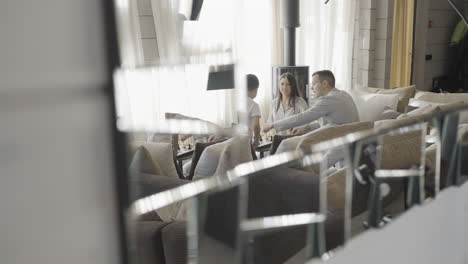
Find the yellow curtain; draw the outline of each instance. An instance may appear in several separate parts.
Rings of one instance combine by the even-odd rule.
[[[392,51],[391,64],[390,85],[391,88],[406,86],[410,85],[411,79],[411,70],[413,47],[413,37],[414,15],[414,10],[415,0],[394,0],[393,36],[392,39]]]

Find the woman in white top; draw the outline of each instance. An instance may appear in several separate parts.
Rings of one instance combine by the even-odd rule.
[[[278,96],[273,100],[271,105],[268,119],[268,123],[277,121],[296,114],[300,113],[304,111],[308,108],[306,101],[299,96],[298,93],[297,83],[295,78],[290,72],[286,72],[280,76]]]

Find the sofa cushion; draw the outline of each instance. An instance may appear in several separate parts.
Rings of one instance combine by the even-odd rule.
[[[462,102],[461,100],[447,103],[434,102],[422,100],[420,99],[411,98],[409,102],[409,106],[410,105],[417,108],[429,105],[430,106],[439,106],[439,111],[446,110],[450,109],[451,108],[460,106],[464,104],[463,100]]]
[[[310,150],[311,146],[317,143],[335,138],[342,136],[346,134],[372,128],[374,123],[370,122],[357,122],[355,123],[346,124],[340,125],[328,125],[307,133],[300,136],[296,136],[282,140],[276,152],[279,153],[290,151],[299,150]]]
[[[406,113],[404,113],[398,116],[397,119],[402,119],[410,117],[420,116],[424,116],[424,115],[433,113],[433,112],[437,111],[437,107],[436,106],[426,105],[425,106],[419,107],[412,110]]]
[[[249,177],[249,195],[247,216],[250,218],[310,212],[317,212],[319,207],[318,193],[319,179],[304,171],[281,166],[255,173]],[[237,205],[238,187],[212,194],[208,197],[206,223],[203,229],[209,238],[207,245],[214,241],[219,243],[213,246],[219,249],[219,256],[223,252],[229,252],[224,249],[236,248],[236,232],[238,225]],[[254,263],[283,263],[303,248],[306,235],[305,228],[293,228],[256,236],[253,248]],[[164,228],[163,233],[164,247],[166,258],[167,263],[185,263],[186,257],[185,222],[177,222]],[[226,259],[222,261],[212,263],[226,263]],[[214,253],[211,247],[210,252]]]
[[[128,150],[130,157],[134,157],[133,156],[140,146],[144,145],[146,142],[147,141],[135,140],[130,140],[128,144]]]
[[[236,136],[223,142],[206,147],[200,157],[194,171],[194,179],[215,175],[220,175],[240,164],[246,162],[253,160],[251,152],[250,137],[248,136]]]
[[[298,135],[274,135],[271,145],[270,151],[270,155],[272,155],[276,153],[279,147],[283,140],[288,139],[290,138],[300,136]]]
[[[226,140],[227,139],[221,139],[216,141],[210,142],[199,142],[195,143],[194,151],[191,159],[189,172],[187,178],[191,180],[193,178],[195,171],[195,169],[197,165],[204,150],[208,147],[215,144],[220,143]]]
[[[302,136],[295,136],[287,138],[282,139],[279,144],[275,153],[280,153],[292,151],[295,151],[298,145],[302,140],[304,135],[300,135]],[[314,132],[312,131],[313,132],[308,132],[310,133]]]
[[[426,148],[425,152],[426,162],[427,172],[426,170],[425,184],[431,189],[433,189],[435,185],[436,155],[436,146],[437,145],[433,144]],[[468,124],[463,124],[458,127],[457,139],[458,143],[464,142],[468,141]],[[441,165],[440,184],[440,188],[444,188],[446,185],[446,169],[447,163],[443,160],[441,160]],[[462,172],[464,167],[466,167],[467,163],[465,159],[461,164],[462,168]],[[462,158],[467,158],[467,156],[462,156]]]
[[[215,172],[215,175],[221,175],[226,173],[227,171],[232,169],[238,165],[244,163],[248,162],[253,160],[252,152],[251,151],[252,147],[250,142],[252,137],[246,135],[244,136],[237,136],[232,139],[234,139],[230,144],[226,144],[226,148],[224,149],[220,158],[219,163]]]
[[[355,90],[350,92],[357,107],[359,114],[360,121],[374,121],[378,120],[381,114],[388,108],[396,112],[399,100],[399,94],[387,94],[369,93],[363,92],[359,90]]]
[[[258,172],[250,176],[249,183],[248,218],[253,218],[260,217],[313,212],[318,212],[319,208],[319,178],[306,171],[283,166],[273,168]],[[291,228],[262,235],[256,236],[254,244],[254,263],[283,263],[304,247],[306,234],[304,227],[299,228]]]
[[[435,179],[436,165],[437,149],[435,144],[432,144],[432,145],[426,148],[425,151],[425,159],[427,170],[426,168],[425,180],[425,184],[431,191],[435,190]],[[444,175],[443,170],[441,170],[440,181],[440,187],[444,187],[445,185],[446,180],[446,176]]]
[[[377,119],[375,121],[383,120],[394,119],[398,118],[401,114],[401,113],[389,108],[384,108],[384,111],[378,115]]]
[[[456,102],[461,101],[468,103],[468,93],[437,93],[422,91],[417,90],[415,95],[414,98],[420,100],[436,103],[443,103],[443,104]]]
[[[313,145],[318,143],[340,137],[350,133],[356,132],[373,128],[373,122],[356,122],[358,123],[353,123],[341,125],[334,125],[326,126],[311,132],[303,136],[296,149],[306,152],[310,151]],[[339,147],[341,148],[336,148],[326,151],[325,156],[326,163],[324,164],[326,170],[338,162],[344,160],[345,156],[345,152],[343,148]],[[306,170],[314,174],[319,175],[320,173],[320,164],[317,163],[310,166],[303,168]]]
[[[410,105],[415,107],[419,107],[428,106],[437,107],[435,111],[443,111],[458,107],[464,104],[468,103],[468,101],[464,102],[460,100],[448,103],[442,103],[427,101],[422,100],[414,98],[410,100]],[[460,113],[459,118],[459,123],[463,124],[467,124],[468,122],[468,110]]]
[[[137,147],[133,154],[133,158],[131,160],[130,165],[130,169],[133,169],[139,172],[151,174],[159,173],[159,169],[153,161],[151,157],[151,155],[147,149],[141,146],[140,146],[138,147]]]
[[[197,178],[210,176],[214,175],[220,159],[222,153],[226,145],[222,143],[218,143],[208,147],[203,151],[194,170],[194,174],[193,178]]]
[[[186,221],[177,221],[171,223],[165,227],[162,231],[162,238],[164,251],[165,263],[170,264],[187,264],[187,240]]]
[[[419,165],[421,161],[422,144],[422,136],[420,131],[414,131],[406,133],[395,135],[387,135],[383,136],[382,150],[381,152],[380,169],[405,169],[409,168],[414,165]]]
[[[176,221],[164,227],[162,231],[162,237],[166,264],[187,264],[187,244],[186,231],[187,225],[185,221]],[[207,235],[205,235],[200,238],[200,256],[204,263],[234,263],[235,255],[234,249],[215,239]]]
[[[468,124],[462,124],[458,126],[457,140],[460,142],[468,142]]]
[[[139,146],[134,155],[131,163],[130,167],[144,173],[174,177],[178,178],[179,176],[174,162],[174,158],[172,150],[172,144],[168,143],[144,143],[143,145]]]
[[[346,169],[344,168],[334,173],[327,177],[327,212],[326,229],[327,249],[331,249],[341,244],[343,240],[344,212],[346,197]],[[368,207],[369,188],[370,184],[362,185],[355,181],[353,185],[352,207],[352,217],[356,217],[366,211]],[[403,179],[386,179],[382,181],[390,186],[390,192],[383,198],[383,206],[385,207],[389,205],[400,197],[403,191]]]
[[[131,201],[133,201],[164,191],[189,183],[189,181],[173,177],[134,172],[129,182],[132,187],[130,194]],[[158,209],[154,212],[150,212],[140,217],[140,220],[161,220],[167,222],[176,220],[185,219],[186,215],[186,206],[184,201],[179,203],[175,203],[165,207]]]
[[[397,134],[387,134],[382,137],[382,149],[381,154],[380,169],[407,169],[413,165],[416,165],[420,163],[420,156],[422,149],[422,137],[420,129],[414,131]],[[417,119],[425,115],[415,115],[410,117],[394,120],[383,120],[375,123],[375,128],[383,128],[395,126],[402,124],[408,121],[408,119]]]
[[[416,86],[412,85],[407,87],[402,87],[391,89],[376,88],[368,87],[357,87],[357,90],[361,92],[369,93],[386,94],[398,94],[399,96],[399,100],[398,105],[396,110],[401,113],[405,112],[407,106],[409,101],[409,99],[413,97],[415,92],[415,87]]]
[[[136,259],[135,263],[148,264],[161,264],[165,263],[163,244],[162,237],[162,230],[168,223],[163,222],[159,221],[140,221],[135,223],[135,230],[136,255]]]
[[[297,144],[297,149],[300,149],[304,151],[308,151],[313,145],[324,141],[329,140],[336,138],[355,132],[373,128],[373,122],[355,122],[357,123],[352,123],[340,125],[331,125],[323,127],[308,133],[302,136],[301,141]]]

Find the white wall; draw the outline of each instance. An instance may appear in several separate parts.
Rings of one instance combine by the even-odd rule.
[[[49,0],[39,1],[16,0],[0,2],[1,17],[0,30],[2,41],[0,52],[0,117],[1,123],[0,144],[0,264],[28,263],[45,264],[56,263],[79,264],[87,263],[112,264],[119,263],[117,217],[113,177],[112,140],[110,126],[110,109],[103,90],[107,80],[105,35],[101,1]]]
[[[448,47],[452,33],[456,24],[460,19],[454,10],[446,0],[430,0],[429,3],[428,20],[432,21],[432,27],[428,26],[426,47],[426,54],[432,54],[432,59],[425,62],[425,73],[424,90],[432,90],[432,78],[448,74]],[[453,0],[461,9],[463,6],[463,0]]]

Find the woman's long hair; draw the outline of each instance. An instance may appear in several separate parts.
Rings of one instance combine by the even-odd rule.
[[[290,99],[289,104],[293,103],[292,104],[294,111],[295,111],[295,100],[298,95],[297,83],[295,78],[293,74],[289,72],[282,73],[279,79],[278,92],[278,100],[276,108],[276,112],[278,110],[280,105],[282,101],[282,96],[283,96],[280,90],[281,84],[281,79],[286,78],[289,83],[291,87]]]

